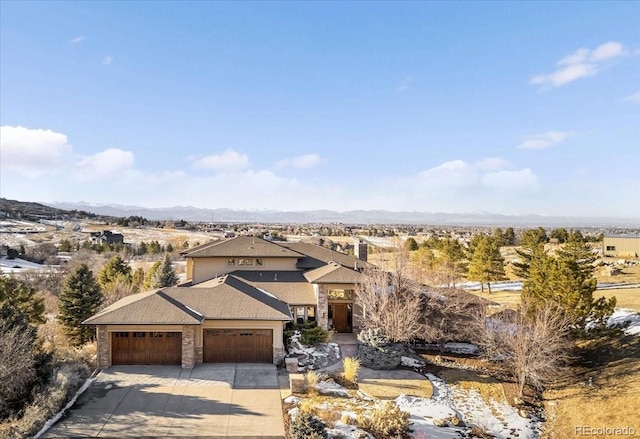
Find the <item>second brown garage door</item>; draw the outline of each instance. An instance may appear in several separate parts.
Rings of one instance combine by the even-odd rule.
[[[181,364],[182,354],[181,332],[114,332],[112,335],[112,364],[116,365],[173,364]]]
[[[272,363],[273,357],[272,349],[273,341],[272,329],[205,329],[203,336],[203,361],[206,363],[226,363],[230,362],[247,363]]]

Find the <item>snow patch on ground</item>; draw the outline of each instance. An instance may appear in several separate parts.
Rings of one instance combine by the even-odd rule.
[[[488,433],[499,439],[506,439],[516,437],[523,439],[535,439],[539,437],[540,424],[538,420],[520,417],[516,409],[505,403],[494,401],[485,402],[477,391],[460,389],[448,386],[440,379],[428,373],[426,377],[431,381],[434,392],[431,399],[412,397],[402,395],[395,400],[398,407],[409,413],[415,438],[447,439],[460,437],[462,433],[468,431],[471,425],[476,425]],[[433,424],[435,419],[448,419],[456,416],[460,418],[468,425],[464,427],[458,427],[450,425],[446,427],[439,427]]]
[[[74,405],[78,397],[95,381],[95,377],[89,377],[85,382],[61,411],[57,413],[54,417],[46,421],[44,426],[42,428],[32,439],[38,439],[48,431],[64,414],[64,413]]]
[[[624,330],[625,335],[640,335],[640,313],[632,309],[618,308],[614,312],[609,318],[607,323],[607,327],[625,326],[628,322],[628,325]]]
[[[363,438],[372,439],[377,439],[370,434],[359,429],[355,426],[350,425],[337,422],[334,427],[334,428],[326,430],[328,434],[328,439],[359,439]]]
[[[425,366],[425,362],[409,357],[403,356],[401,358],[401,365],[407,367],[414,368],[418,369],[424,366]]]

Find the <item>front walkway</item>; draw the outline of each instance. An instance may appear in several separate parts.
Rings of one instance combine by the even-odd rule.
[[[342,358],[349,357],[357,357],[357,338],[356,334],[352,333],[334,333],[331,338],[331,342],[337,343],[340,348]]]
[[[99,373],[94,383],[79,398],[68,414],[45,434],[44,438],[113,437],[202,437],[215,438],[234,437],[285,438],[281,399],[276,367],[268,364],[201,364],[192,369],[183,369],[179,366],[114,366]]]

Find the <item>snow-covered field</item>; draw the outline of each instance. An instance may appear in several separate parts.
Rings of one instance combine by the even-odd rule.
[[[0,270],[3,274],[18,273],[25,271],[42,271],[47,270],[51,268],[55,268],[55,266],[49,266],[32,262],[25,260],[19,258],[9,259],[2,257],[0,260]]]

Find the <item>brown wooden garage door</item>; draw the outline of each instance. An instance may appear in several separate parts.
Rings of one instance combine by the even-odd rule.
[[[224,363],[228,362],[249,363],[272,363],[273,359],[272,344],[273,346],[273,337],[272,330],[258,329],[205,329],[203,339],[203,361],[206,363]]]
[[[112,335],[112,364],[117,365],[123,365],[130,364],[134,365],[145,364],[173,365],[174,364],[181,364],[182,358],[182,341],[180,332],[114,332]]]

